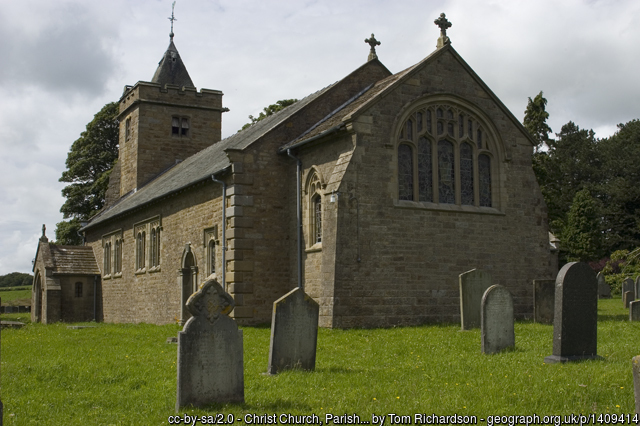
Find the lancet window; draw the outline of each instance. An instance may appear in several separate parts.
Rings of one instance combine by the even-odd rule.
[[[313,170],[307,180],[306,192],[307,196],[307,216],[308,220],[307,225],[307,239],[309,247],[322,243],[322,224],[323,220],[322,205],[322,194],[323,184],[317,171]]]

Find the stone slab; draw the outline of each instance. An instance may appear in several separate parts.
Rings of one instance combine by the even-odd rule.
[[[514,313],[513,299],[511,294],[505,287],[498,285],[493,285],[487,289],[483,296],[481,303],[481,347],[482,353],[489,354],[494,354],[509,348],[515,348]]]
[[[621,298],[624,298],[624,294],[628,291],[634,292],[634,300],[635,298],[635,284],[633,280],[629,277],[628,277],[622,282]]]
[[[533,283],[534,307],[534,322],[545,324],[553,324],[555,299],[555,280],[534,280]]]
[[[632,301],[629,306],[629,320],[632,321],[640,321],[640,301],[636,300],[637,301]]]
[[[630,291],[626,291],[623,295],[623,303],[624,307],[628,309],[631,302],[634,301],[634,292]]]
[[[491,276],[488,272],[477,269],[474,269],[459,275],[460,308],[461,326],[461,330],[468,330],[480,327],[481,317],[481,303],[484,293],[491,285]]]
[[[604,275],[601,271],[597,274],[598,288],[598,297],[601,298],[611,298],[611,291],[610,287],[606,282]]]
[[[591,359],[602,359],[597,354],[597,280],[595,274],[588,264],[580,262],[572,262],[565,265],[560,271],[556,279],[556,285],[553,342],[553,354],[545,358],[545,363],[568,362]]]
[[[25,324],[25,323],[14,321],[0,321],[0,327],[5,328],[22,328]]]
[[[186,305],[192,315],[178,335],[177,388],[176,411],[187,405],[202,406],[217,403],[244,402],[243,347],[243,336],[234,320],[228,316],[234,306],[234,299],[223,290],[219,283],[213,279],[205,282],[200,289],[189,298]]]
[[[274,302],[272,320],[268,368],[267,373],[275,374],[282,370],[298,368],[304,370],[315,370],[319,312],[319,305],[300,288],[296,288]]]

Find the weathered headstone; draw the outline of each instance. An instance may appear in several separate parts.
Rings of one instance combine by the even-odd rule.
[[[534,280],[533,283],[534,307],[534,322],[546,324],[553,324],[555,296],[555,280]]]
[[[622,286],[622,298],[624,298],[624,296],[625,292],[630,291],[634,292],[635,293],[635,288],[634,290],[635,285],[634,280],[628,277],[623,281]],[[634,295],[634,300],[635,298],[635,294]]]
[[[640,299],[640,276],[638,276],[635,281],[634,286],[634,291],[635,299]]]
[[[640,355],[632,358],[632,370],[634,385],[635,409],[635,414],[640,414]]]
[[[601,271],[597,274],[598,288],[598,297],[601,298],[611,298],[611,291],[610,287],[606,282],[604,275]]]
[[[480,327],[481,317],[480,319],[481,305],[481,301],[485,291],[491,286],[491,275],[487,272],[478,269],[474,269],[459,275],[460,306],[461,324],[461,330],[468,330]]]
[[[637,301],[632,301],[629,306],[629,320],[632,321],[640,321],[640,300],[635,300]]]
[[[243,349],[243,337],[234,320],[227,315],[234,309],[234,299],[214,280],[207,280],[201,288],[188,299],[186,306],[193,316],[185,324],[183,330],[178,335],[177,396],[176,410],[186,405],[201,406],[215,403],[244,402]]]
[[[481,303],[481,343],[482,353],[491,354],[499,352],[505,349],[515,347],[514,316],[513,300],[511,294],[505,287],[498,285],[493,285],[487,289],[483,296]]]
[[[628,291],[623,294],[623,304],[625,308],[629,308],[630,303],[633,301],[634,301],[634,295],[632,291]]]
[[[556,281],[555,310],[554,317],[553,346],[553,354],[544,358],[546,363],[566,362],[590,359],[602,359],[597,354],[597,281],[594,271],[585,263],[572,262],[565,265],[558,274]]]
[[[319,305],[300,288],[296,288],[274,302],[273,309],[268,367],[268,374],[274,374],[286,369],[299,368],[303,370],[315,370],[319,311]]]

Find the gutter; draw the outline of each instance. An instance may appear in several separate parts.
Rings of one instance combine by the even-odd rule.
[[[301,206],[301,174],[302,164],[300,159],[294,156],[291,152],[291,147],[286,151],[288,156],[296,160],[297,166],[296,173],[297,217],[297,262],[298,284],[298,288],[304,290],[302,279],[302,229]]]

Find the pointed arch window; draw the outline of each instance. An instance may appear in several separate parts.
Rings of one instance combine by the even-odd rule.
[[[307,229],[306,234],[307,248],[319,249],[322,242],[323,221],[322,198],[322,190],[324,186],[318,171],[314,167],[311,172],[307,180],[306,191],[307,197],[306,205]]]

